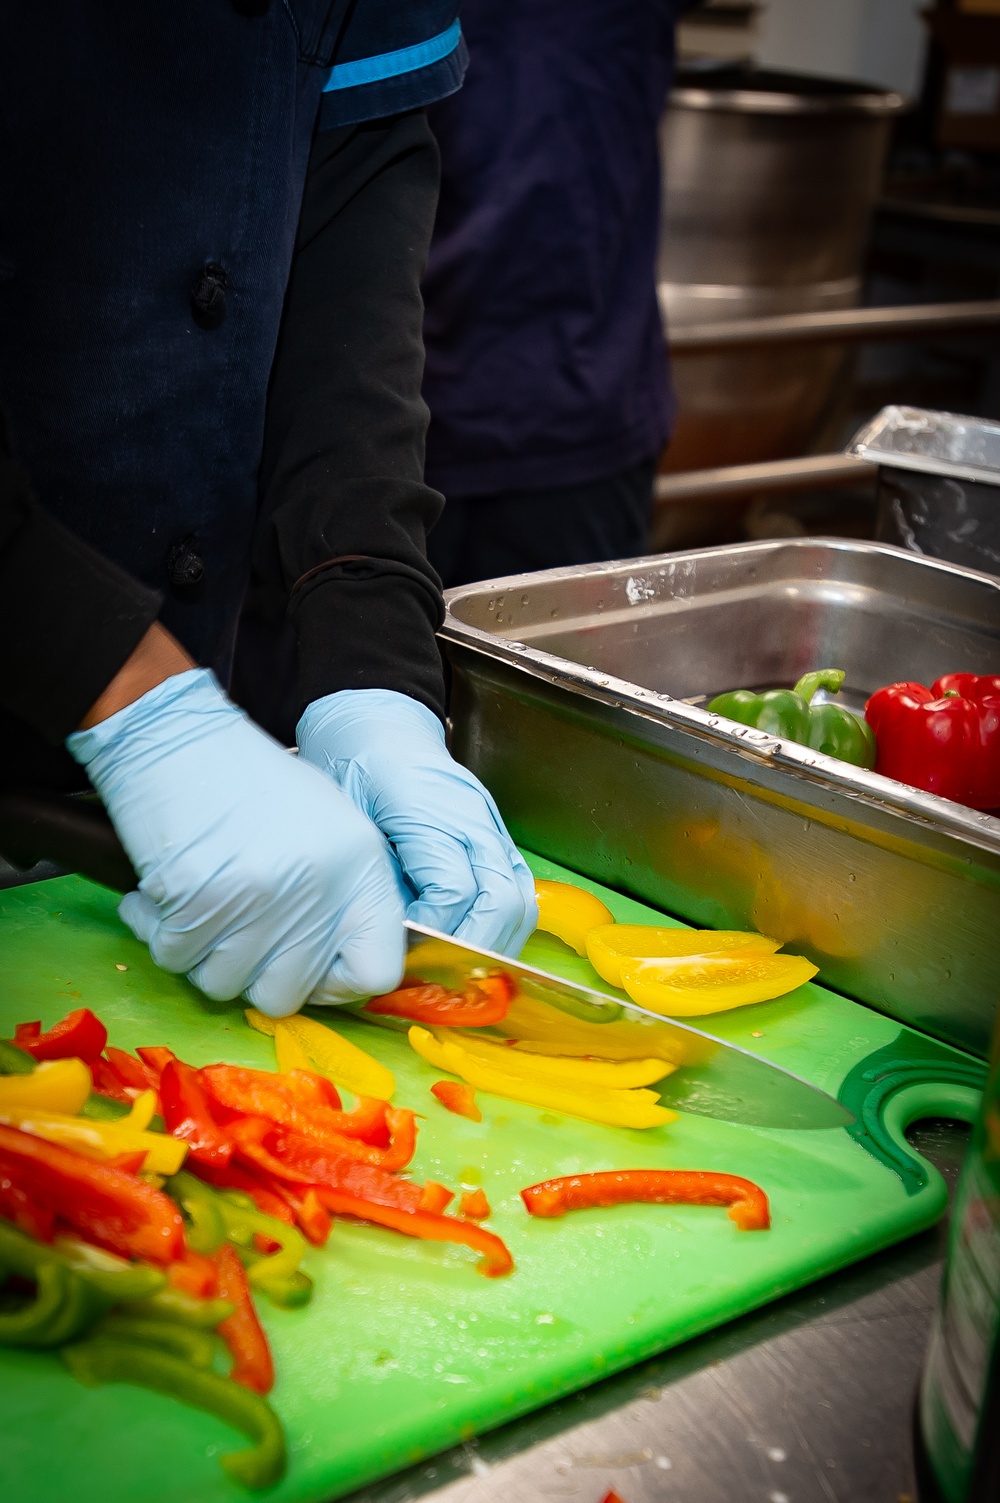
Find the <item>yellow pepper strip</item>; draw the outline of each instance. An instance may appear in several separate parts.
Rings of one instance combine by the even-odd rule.
[[[782,996],[802,985],[817,973],[818,967],[803,957],[791,955],[732,955],[704,954],[670,959],[639,959],[621,962],[622,982],[629,996],[643,1007],[668,1016],[703,1016]]]
[[[267,1036],[275,1037],[278,1021],[254,1008],[248,1008],[244,1010],[244,1015],[249,1026],[255,1030]]]
[[[553,934],[582,956],[587,954],[586,938],[589,930],[596,926],[614,925],[614,917],[604,903],[594,895],[574,885],[549,880],[535,879],[535,892],[539,915],[537,928]]]
[[[496,1026],[497,1031],[518,1040],[518,1048],[526,1052],[559,1056],[589,1056],[606,1060],[620,1060],[658,1058],[676,1065],[696,1063],[710,1056],[711,1047],[696,1038],[680,1036],[676,1030],[651,1022],[626,1020],[597,1024],[576,1018],[540,1000],[519,993],[514,999],[504,1020]]]
[[[391,1100],[395,1090],[395,1080],[391,1071],[379,1061],[325,1024],[307,1017],[295,1016],[283,1020],[278,1028],[287,1030],[304,1050],[319,1071],[329,1077],[336,1085],[354,1093],[386,1101]]]
[[[96,1159],[109,1159],[121,1154],[146,1151],[142,1170],[170,1176],[178,1171],[187,1153],[187,1144],[166,1134],[141,1131],[129,1126],[127,1118],[112,1123],[53,1112],[0,1105],[0,1122]]]
[[[651,1085],[673,1072],[675,1065],[655,1058],[614,1061],[580,1057],[548,1056],[493,1042],[484,1037],[461,1034],[451,1029],[441,1028],[434,1032],[440,1042],[456,1043],[474,1059],[510,1074],[544,1080],[577,1088],[593,1085],[623,1089],[631,1089]]]
[[[92,1089],[92,1077],[88,1067],[80,1058],[68,1058],[38,1064],[30,1074],[0,1076],[0,1110],[12,1107],[51,1111],[74,1115],[82,1109]]]
[[[649,1090],[622,1090],[609,1087],[590,1086],[580,1089],[550,1081],[516,1076],[483,1063],[456,1043],[439,1041],[427,1030],[414,1025],[407,1035],[414,1050],[435,1067],[459,1076],[478,1089],[495,1095],[607,1125],[635,1128],[648,1128],[664,1125],[676,1119],[677,1114],[658,1105],[656,1094]]]
[[[313,1071],[313,1064],[309,1055],[288,1026],[286,1020],[277,1021],[274,1039],[276,1058],[279,1072],[286,1073],[293,1070]]]
[[[710,955],[720,950],[726,953],[751,951],[755,954],[770,955],[782,947],[780,941],[742,929],[682,929],[650,924],[614,924],[591,929],[587,936],[587,954],[595,971],[613,986],[622,986],[622,960],[679,955]]]
[[[119,1121],[116,1125],[123,1128],[129,1128],[141,1131],[147,1128],[156,1112],[158,1103],[157,1094],[154,1090],[150,1089],[141,1093],[135,1100],[127,1116]]]

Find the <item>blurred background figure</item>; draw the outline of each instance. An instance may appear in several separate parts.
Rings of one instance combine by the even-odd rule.
[[[658,128],[673,74],[675,20],[691,0],[466,0],[462,19],[472,59],[464,90],[429,112],[444,158],[441,196],[425,283],[426,399],[431,410],[426,478],[447,497],[446,511],[429,540],[430,557],[446,586],[510,573],[640,554],[648,549],[655,469],[670,430],[673,403],[654,275],[659,219]]]

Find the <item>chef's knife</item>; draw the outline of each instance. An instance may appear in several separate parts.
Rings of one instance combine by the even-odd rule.
[[[846,1126],[855,1119],[845,1107],[801,1078],[705,1031],[495,953],[471,947],[435,931],[407,923],[407,972],[460,989],[477,977],[501,969],[516,982],[520,991],[552,1008],[555,1025],[559,1014],[566,1018],[568,1033],[580,1021],[605,1028],[618,1046],[635,1041],[638,1056],[671,1059],[678,1068],[655,1086],[662,1104],[673,1109],[751,1126],[792,1129],[822,1129]],[[135,874],[101,806],[87,800],[18,793],[0,796],[0,853],[24,868],[47,858],[119,891],[137,886]]]

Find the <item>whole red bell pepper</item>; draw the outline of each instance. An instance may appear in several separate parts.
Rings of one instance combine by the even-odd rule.
[[[85,1238],[113,1252],[163,1265],[182,1259],[185,1253],[182,1217],[172,1199],[140,1178],[103,1162],[96,1161],[12,1127],[0,1126],[0,1183],[7,1181],[26,1195],[33,1205],[75,1228]]]
[[[165,1127],[170,1134],[187,1142],[190,1158],[206,1164],[222,1166],[228,1164],[233,1155],[234,1145],[230,1136],[214,1120],[208,1098],[196,1069],[176,1059],[165,1062],[159,1077],[159,1094]]]
[[[765,1192],[753,1182],[741,1177],[720,1172],[646,1169],[588,1173],[549,1180],[522,1190],[521,1197],[530,1215],[548,1218],[559,1217],[569,1211],[597,1207],[607,1208],[625,1203],[648,1203],[726,1206],[730,1217],[741,1230],[764,1230],[770,1227],[769,1203]]]
[[[89,1008],[81,1008],[73,1011],[46,1032],[40,1032],[40,1025],[34,1022],[16,1025],[14,1040],[17,1046],[27,1052],[38,1062],[77,1057],[89,1065],[100,1056],[107,1042],[107,1029]]]
[[[866,716],[877,741],[876,771],[903,783],[977,809],[1000,809],[1000,677],[958,673],[941,676],[930,688],[915,682],[898,682],[880,689],[867,701]]]

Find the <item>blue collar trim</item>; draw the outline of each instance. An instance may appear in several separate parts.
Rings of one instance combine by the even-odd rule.
[[[324,86],[324,93],[373,83],[413,71],[439,61],[448,56],[458,47],[461,37],[460,21],[456,19],[446,30],[419,44],[378,55],[334,65]]]

